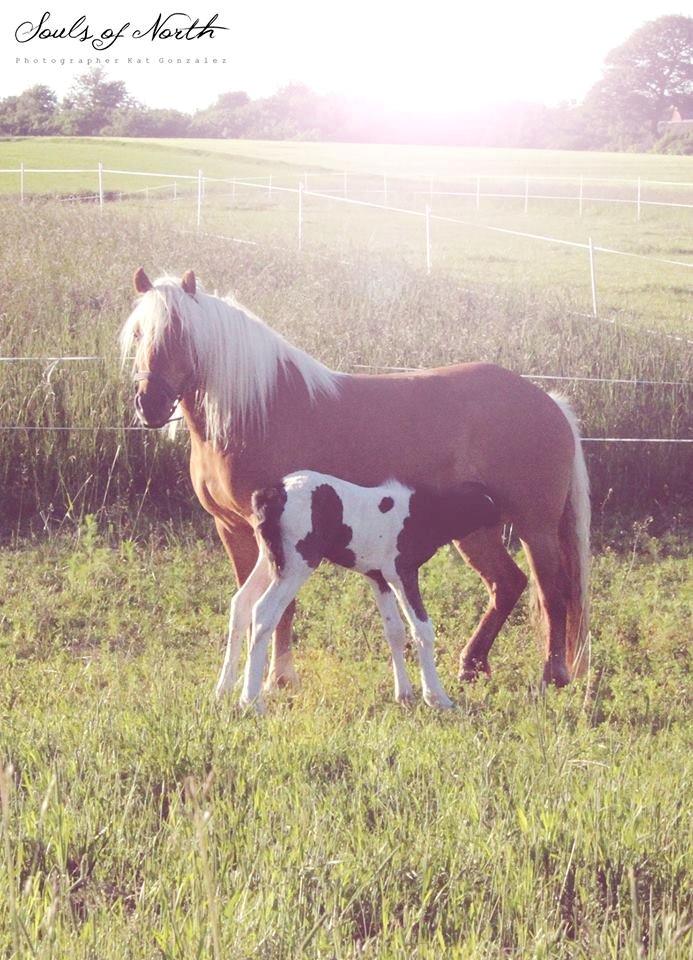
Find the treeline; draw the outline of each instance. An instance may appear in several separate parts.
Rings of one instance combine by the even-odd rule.
[[[99,67],[79,77],[62,102],[47,86],[37,85],[16,96],[0,100],[0,134],[12,136],[39,135],[288,139],[410,143],[445,145],[571,149],[662,150],[681,153],[693,153],[693,136],[660,126],[677,110],[682,117],[693,116],[693,17],[665,16],[644,25],[606,58],[603,75],[582,102],[549,107],[535,103],[512,102],[481,110],[450,113],[395,111],[334,95],[320,95],[301,83],[290,83],[268,97],[251,99],[245,91],[224,92],[210,107],[190,114],[171,109],[150,109],[133,99],[122,81],[110,81]]]

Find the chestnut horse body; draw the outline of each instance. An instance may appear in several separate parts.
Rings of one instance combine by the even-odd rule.
[[[184,342],[201,318],[180,324],[181,301],[177,294],[166,306],[170,318],[163,335],[142,337],[136,362],[146,369],[138,375],[138,413],[145,424],[154,425],[170,411],[171,394],[180,392],[180,405],[191,435],[191,478],[200,503],[212,516],[242,584],[257,560],[257,547],[251,525],[251,493],[298,469],[311,469],[369,487],[393,478],[407,484],[444,488],[468,480],[485,483],[523,543],[536,584],[545,627],[546,651],[543,680],[563,686],[580,667],[587,627],[589,505],[586,474],[575,420],[566,402],[548,395],[529,381],[492,364],[472,363],[414,373],[376,376],[332,374],[327,389],[311,389],[304,376],[305,353],[285,354],[277,365],[260,417],[249,417],[222,441],[210,435],[203,397],[208,389],[199,357]],[[526,585],[526,578],[503,545],[501,526],[478,530],[456,545],[462,555],[483,579],[489,594],[489,606],[461,654],[460,677],[467,680],[489,671],[488,656],[493,641]],[[292,682],[291,609],[277,629],[269,683]],[[135,287],[144,295],[124,332],[124,348],[146,320],[145,301],[170,287],[172,281],[159,281],[154,288],[139,270]],[[177,291],[194,297],[197,290],[192,273],[188,273]],[[159,380],[171,387],[155,389]]]

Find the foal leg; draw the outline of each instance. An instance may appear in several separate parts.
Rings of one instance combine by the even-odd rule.
[[[287,607],[295,597],[301,585],[309,577],[312,570],[307,564],[296,563],[285,569],[280,578],[275,578],[254,606],[252,613],[252,631],[251,642],[245,670],[244,685],[240,700],[241,706],[253,706],[258,713],[264,712],[261,687],[269,640]]]
[[[406,670],[404,655],[406,636],[405,626],[399,612],[394,594],[384,581],[376,583],[372,582],[372,586],[378,608],[382,618],[386,637],[391,650],[394,678],[395,698],[398,703],[410,703],[414,697],[413,689]]]
[[[231,561],[239,585],[243,584],[255,566],[258,556],[258,548],[252,528],[244,519],[238,516],[238,522],[230,526],[219,518],[215,518],[217,530]],[[291,643],[293,614],[296,607],[291,603],[277,626],[269,675],[267,685],[273,687],[298,686],[298,678],[293,665]]]
[[[236,681],[238,664],[243,637],[249,628],[251,621],[252,608],[267,587],[271,577],[268,561],[265,556],[261,554],[254,569],[232,599],[227,643],[225,657],[216,687],[217,700],[234,687]]]
[[[428,705],[444,709],[448,709],[454,706],[453,701],[449,698],[440,681],[436,669],[434,655],[434,632],[421,598],[418,581],[418,570],[406,572],[402,580],[394,580],[390,583],[409,624],[419,659],[424,700]]]
[[[460,655],[459,677],[460,681],[474,680],[482,673],[490,675],[488,656],[492,644],[527,584],[527,577],[510,556],[502,541],[502,526],[476,531],[454,545],[468,564],[479,573],[489,593],[489,604],[472,636]]]
[[[562,568],[560,547],[557,528],[524,533],[526,537],[521,539],[535,578],[546,631],[546,647],[543,677],[543,684],[553,683],[560,688],[570,683],[570,672],[567,665],[566,654],[567,587],[565,583],[565,574]]]

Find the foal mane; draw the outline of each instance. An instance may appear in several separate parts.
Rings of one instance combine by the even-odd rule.
[[[262,430],[266,427],[270,403],[281,373],[291,364],[303,381],[312,403],[321,395],[334,396],[338,393],[339,375],[288,341],[231,297],[222,298],[205,293],[199,282],[194,295],[186,294],[179,280],[166,276],[155,281],[153,288],[141,296],[121,332],[120,343],[123,360],[135,353],[135,364],[143,368],[151,348],[162,345],[176,318],[180,326],[180,343],[192,368],[198,389],[198,401],[205,413],[207,439],[221,449],[233,438],[239,439],[250,430]]]

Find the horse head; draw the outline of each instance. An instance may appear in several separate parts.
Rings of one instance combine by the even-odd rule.
[[[159,428],[168,422],[183,394],[194,387],[194,362],[181,317],[182,297],[196,298],[196,281],[193,271],[187,271],[179,284],[152,284],[143,269],[139,267],[134,276],[134,288],[140,299],[121,335],[121,342],[124,352],[134,350],[135,412],[141,424],[148,428]]]

